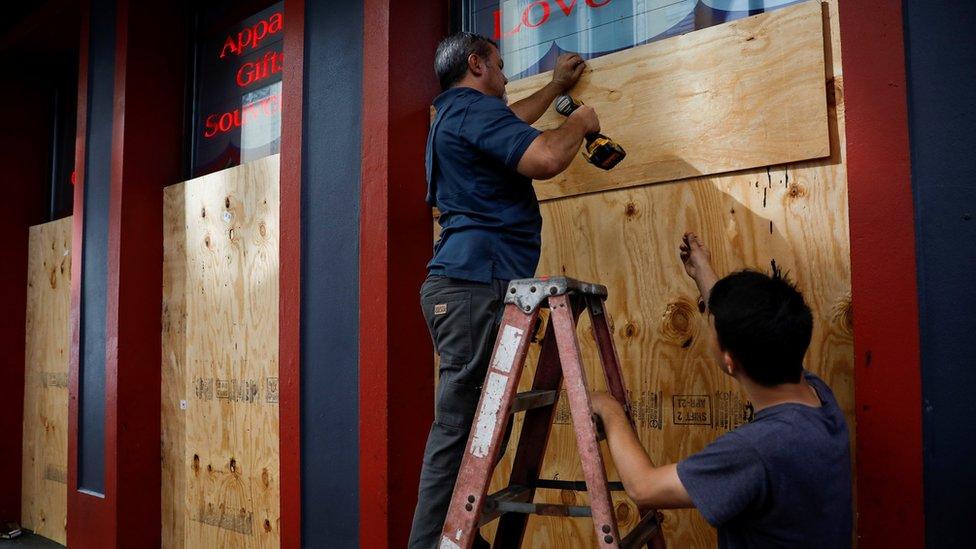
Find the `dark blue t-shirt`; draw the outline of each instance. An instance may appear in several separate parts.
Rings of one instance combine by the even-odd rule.
[[[849,437],[845,419],[829,387],[813,374],[805,371],[804,378],[817,392],[822,403],[819,408],[793,403],[776,405],[757,412],[753,421],[721,436],[701,451],[680,462],[677,467],[679,477],[696,507],[710,524],[718,529],[719,548],[792,547],[831,548],[850,547],[852,532],[852,491]]]
[[[428,186],[427,203],[440,209],[441,236],[434,247],[434,255],[427,267],[429,273],[486,283],[494,279],[509,280],[534,276],[540,255],[542,219],[531,179],[517,173],[516,168],[526,149],[541,132],[518,118],[502,100],[470,88],[459,87],[447,90],[434,100],[436,115],[427,140],[426,165]]]

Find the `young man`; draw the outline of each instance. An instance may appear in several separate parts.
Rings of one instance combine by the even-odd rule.
[[[435,54],[435,70],[444,91],[433,101],[436,113],[428,139],[426,157],[429,205],[439,208],[441,233],[428,266],[428,276],[421,289],[421,304],[440,362],[435,418],[428,437],[409,546],[415,549],[430,549],[436,546],[441,532],[503,310],[503,296],[510,279],[533,277],[540,256],[542,220],[531,180],[552,178],[570,165],[587,133],[599,131],[599,122],[592,107],[581,106],[557,129],[541,132],[531,127],[557,96],[574,86],[585,66],[581,57],[571,53],[558,58],[551,82],[532,95],[508,107],[505,97],[506,78],[496,44],[483,36],[461,32],[442,41]]]
[[[845,420],[829,387],[819,378],[803,370],[802,361],[811,338],[812,316],[799,291],[775,272],[772,277],[752,271],[737,272],[719,280],[711,266],[709,253],[697,235],[686,233],[679,249],[687,273],[695,282],[708,308],[715,360],[722,372],[736,379],[754,406],[754,420],[720,437],[701,451],[676,464],[654,467],[627,420],[621,405],[607,393],[594,393],[593,409],[603,422],[611,454],[628,495],[641,507],[661,509],[695,507],[718,531],[719,547],[850,547],[852,530],[851,467],[848,432]]]

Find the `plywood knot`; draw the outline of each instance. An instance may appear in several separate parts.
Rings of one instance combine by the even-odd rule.
[[[698,324],[693,320],[695,316],[695,306],[688,300],[682,298],[668,304],[663,314],[660,331],[664,339],[673,343],[688,347],[695,335]]]
[[[263,468],[262,471],[261,480],[262,478],[262,483],[266,488],[270,486],[270,476],[267,468]]]
[[[57,288],[57,284],[58,270],[56,269],[52,269],[49,276],[49,280],[50,286],[53,290]]]
[[[233,473],[237,473],[237,463],[235,458],[231,457],[229,463],[229,470]]]
[[[635,514],[629,504],[623,501],[619,501],[615,506],[614,511],[618,526],[622,528],[626,526],[629,526],[628,523]]]
[[[836,302],[832,308],[831,322],[834,327],[846,335],[852,335],[853,331],[852,323],[853,311],[852,299],[850,295],[845,295]]]
[[[565,490],[560,490],[560,501],[565,505],[577,505],[577,499],[576,492],[572,490],[567,490],[563,489]]]
[[[200,460],[199,455],[195,454],[194,455],[192,461],[191,467],[194,472],[198,473],[200,469]]]
[[[826,96],[828,107],[835,107],[838,105],[843,103],[843,89],[842,80],[836,77],[826,80]]]
[[[787,192],[787,200],[791,201],[800,199],[804,198],[808,196],[808,192],[806,188],[799,184],[795,183],[790,186]]]
[[[269,533],[273,530],[272,529],[270,521],[271,520],[265,519],[263,523],[263,527],[265,532]]]
[[[267,236],[267,232],[266,225],[262,220],[259,224],[259,233],[261,237],[265,237]]]
[[[625,215],[629,218],[637,216],[639,214],[639,210],[634,202],[629,202],[625,208]]]
[[[636,336],[639,332],[638,327],[633,323],[629,322],[624,325],[622,333],[624,337],[628,338],[632,338]]]
[[[205,207],[201,208],[201,218],[206,218],[207,213]]]

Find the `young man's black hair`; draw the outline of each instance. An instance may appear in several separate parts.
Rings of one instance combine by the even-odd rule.
[[[803,358],[810,343],[812,332],[812,315],[802,296],[795,286],[776,272],[771,276],[759,272],[746,270],[734,273],[719,280],[711,291],[707,307],[713,316],[719,345],[737,360],[750,378],[761,385],[770,387],[785,383],[799,383],[803,370]]]

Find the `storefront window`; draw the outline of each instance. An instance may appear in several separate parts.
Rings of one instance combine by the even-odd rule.
[[[512,80],[551,70],[558,55],[567,51],[580,53],[588,59],[672,36],[689,32],[795,3],[801,0],[490,0],[462,0],[461,29],[488,36],[499,43],[508,77]]]
[[[227,29],[201,38],[197,44],[196,99],[194,106],[193,175],[198,176],[277,153],[280,149],[281,85],[283,66],[283,2],[279,2]]]

